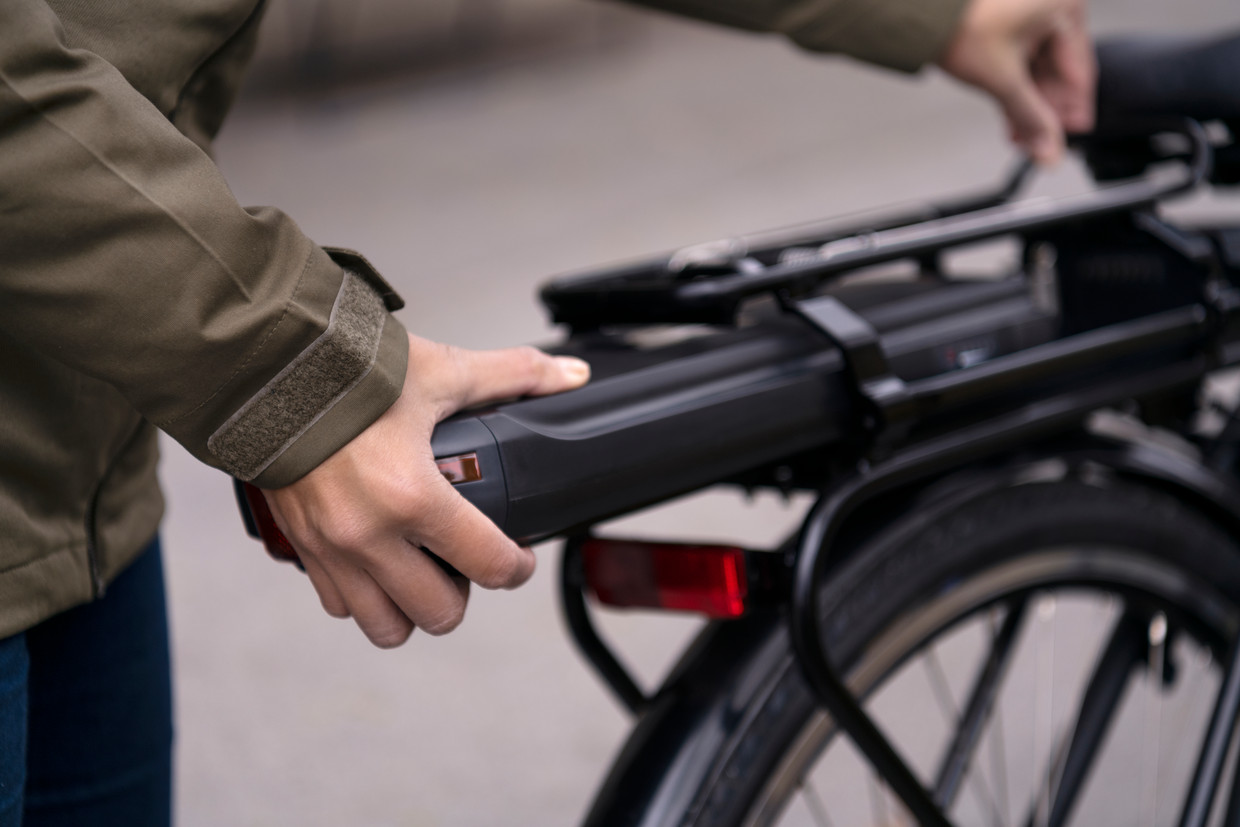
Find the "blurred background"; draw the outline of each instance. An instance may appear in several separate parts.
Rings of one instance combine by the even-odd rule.
[[[719,237],[983,187],[1000,180],[1015,157],[989,104],[931,71],[909,78],[799,51],[777,38],[741,34],[613,4],[572,0],[272,0],[252,78],[217,146],[218,159],[242,203],[279,205],[319,242],[361,249],[407,299],[402,322],[427,337],[479,349],[555,339],[534,294],[547,277]],[[395,652],[373,650],[352,624],[328,618],[301,573],[272,561],[242,532],[228,480],[167,443],[163,469],[170,506],[165,531],[177,685],[177,814],[180,825],[359,824],[439,825],[572,824],[579,821],[631,722],[574,652],[559,619],[555,590],[558,546],[539,546],[540,571],[517,592],[474,592],[466,622],[446,639],[420,635]],[[803,504],[709,492],[621,521],[616,532],[769,545],[796,524]],[[1203,32],[1240,26],[1236,0],[1093,0],[1089,10],[1098,33]],[[614,614],[603,626],[644,681],[653,685],[697,626],[691,619]],[[1049,191],[1080,185],[1070,163],[1039,185]]]

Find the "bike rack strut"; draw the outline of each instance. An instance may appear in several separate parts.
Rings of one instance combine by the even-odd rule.
[[[650,700],[600,637],[591,619],[584,595],[585,581],[580,547],[589,535],[579,534],[567,537],[562,553],[560,586],[561,590],[561,603],[569,629],[582,654],[629,712],[635,715],[640,714]]]

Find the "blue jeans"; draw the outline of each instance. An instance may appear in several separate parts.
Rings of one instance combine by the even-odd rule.
[[[169,825],[171,817],[172,704],[163,576],[159,543],[157,538],[134,564],[117,578],[101,600],[70,610],[16,636],[0,640],[0,827],[67,825]]]

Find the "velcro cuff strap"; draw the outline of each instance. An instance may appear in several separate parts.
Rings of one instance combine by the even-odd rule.
[[[382,298],[387,310],[394,312],[403,308],[405,303],[392,286],[386,281],[366,258],[356,251],[347,248],[324,246],[324,250],[333,261],[345,269],[354,272],[370,285]]]
[[[382,298],[357,274],[345,269],[342,285],[331,310],[328,324],[324,332],[209,437],[207,445],[225,470],[241,480],[253,480],[364,378],[375,364],[387,312]]]

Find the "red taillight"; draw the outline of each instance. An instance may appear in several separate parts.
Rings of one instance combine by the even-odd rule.
[[[745,613],[748,594],[748,578],[745,551],[735,547],[646,542],[597,538],[589,538],[581,546],[586,583],[601,603],[619,607],[641,607],[698,612],[714,618],[735,618]]]
[[[300,559],[295,549],[276,524],[263,494],[258,488],[248,483],[243,483],[241,489],[253,523],[253,527],[269,554],[276,559],[290,561],[300,565]]]
[[[251,535],[262,541],[269,554],[275,559],[293,562],[300,567],[301,562],[296,550],[277,525],[261,490],[251,484],[235,480],[239,504],[247,530]],[[482,480],[483,476],[475,452],[435,460],[440,473],[453,485]]]

